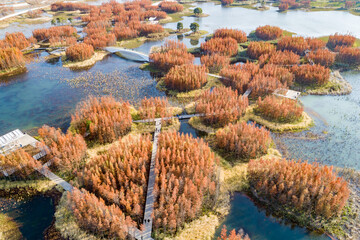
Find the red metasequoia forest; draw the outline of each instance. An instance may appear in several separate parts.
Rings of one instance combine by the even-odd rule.
[[[339,215],[346,203],[349,196],[349,191],[347,182],[335,174],[332,167],[325,166],[321,166],[317,163],[311,163],[293,160],[279,159],[263,159],[259,160],[251,160],[248,166],[248,177],[251,189],[255,190],[260,197],[272,202],[276,206],[283,206],[285,204],[295,209],[309,213],[313,213],[328,218]]]
[[[167,88],[179,91],[187,91],[201,88],[207,81],[206,67],[201,65],[186,64],[184,65],[176,66],[172,67],[168,73],[164,76],[164,82]]]
[[[95,157],[88,162],[82,171],[78,171],[78,179],[79,185],[103,199],[108,203],[117,205],[127,216],[131,216],[133,220],[141,222],[142,220],[146,197],[147,185],[150,163],[152,145],[150,135],[139,135],[135,136],[129,135],[130,136],[115,143],[107,152]]]
[[[59,2],[51,4],[51,11],[74,11],[79,10],[85,12],[86,12],[90,11],[91,5],[84,3],[65,2],[64,2]]]
[[[266,54],[271,55],[276,51],[276,49],[274,45],[270,43],[266,42],[250,42],[250,43],[247,49],[247,54],[250,58],[257,59],[262,55]]]
[[[266,97],[263,99],[259,98],[256,103],[257,105],[255,112],[272,121],[287,123],[295,122],[301,118],[303,113],[303,107],[298,104],[297,101],[291,99],[285,98],[281,98],[271,95]]]
[[[274,26],[267,25],[256,28],[255,34],[256,36],[257,37],[263,40],[274,40],[278,38],[283,35],[283,31],[281,28]]]
[[[286,83],[282,83],[276,76],[265,75],[264,73],[259,73],[254,76],[252,80],[249,84],[248,86],[252,89],[251,93],[253,97],[256,96],[263,96],[269,94],[270,94],[274,91],[279,88],[284,88],[286,87]]]
[[[221,127],[233,122],[237,121],[245,112],[248,105],[248,99],[238,94],[237,90],[233,90],[230,88],[221,87],[215,88],[212,91],[208,90],[202,93],[198,98],[196,105],[196,112],[205,114],[205,116],[201,117],[202,121],[206,124],[218,127]]]
[[[128,133],[131,129],[132,120],[130,112],[130,105],[126,102],[117,102],[113,97],[108,96],[99,98],[92,97],[78,104],[77,109],[74,115],[72,115],[71,127],[83,136],[87,134],[86,138],[90,140],[94,140],[100,143],[109,143]]]
[[[221,4],[224,5],[230,5],[235,1],[233,0],[221,0]]]
[[[159,4],[160,9],[168,13],[172,13],[179,12],[183,11],[183,6],[180,4],[176,2],[168,2],[164,1]]]
[[[234,39],[238,42],[236,43],[242,43],[247,41],[247,36],[245,32],[241,30],[231,29],[223,28],[221,29],[217,29],[214,33],[214,38],[227,38],[229,37]]]
[[[26,48],[30,46],[30,42],[28,40],[22,32],[17,32],[13,33],[6,33],[5,39],[4,40],[0,40],[0,48],[13,47],[19,48],[21,50]]]
[[[298,64],[300,60],[300,56],[295,53],[291,51],[286,50],[284,51],[277,51],[273,53],[269,57],[268,63],[278,65],[294,65]]]
[[[86,153],[87,146],[85,141],[82,136],[78,134],[74,134],[69,131],[65,134],[59,129],[55,129],[55,128],[44,125],[42,128],[38,129],[38,133],[44,143],[49,149],[48,155],[56,168],[62,171],[68,171],[72,172],[78,169],[82,164],[85,157]]]
[[[237,54],[238,50],[238,45],[236,40],[232,38],[228,37],[226,38],[213,38],[208,41],[204,43],[201,43],[201,51],[202,51],[206,54],[215,54],[215,53],[227,56],[233,56]]]
[[[340,47],[352,47],[354,44],[356,40],[357,39],[353,36],[348,34],[344,35],[342,35],[337,33],[335,34],[330,36],[326,45],[327,47],[333,50],[335,50]]]
[[[200,60],[202,65],[203,65],[207,68],[210,73],[219,73],[221,70],[222,69],[227,66],[230,65],[230,58],[226,56],[224,56],[217,54],[212,54],[210,55],[205,55],[201,56]]]
[[[17,48],[0,48],[0,60],[1,58],[0,65],[0,70],[3,71],[9,70],[13,68],[24,67],[25,65],[25,60],[22,52]]]
[[[217,131],[215,139],[217,147],[231,153],[235,156],[244,159],[256,158],[267,153],[267,149],[268,149],[271,142],[270,132],[263,127],[256,127],[254,123],[248,124],[245,122],[238,122],[240,123],[226,125],[226,127]]]
[[[149,56],[150,60],[150,64],[157,68],[157,69],[161,70],[165,72],[169,71],[170,69],[171,68],[177,65],[190,64],[194,61],[194,57],[192,54],[188,53],[185,44],[182,43],[178,41],[166,41],[164,47],[163,45],[159,51],[160,52],[155,52],[150,54]]]
[[[201,139],[195,139],[188,135],[180,134],[174,131],[170,132],[164,132],[159,135],[159,147],[157,152],[156,165],[156,177],[154,190],[156,199],[154,213],[155,218],[154,227],[163,232],[173,233],[178,229],[182,227],[185,222],[189,222],[194,219],[202,215],[202,213],[208,209],[212,209],[217,197],[217,169],[216,165],[217,161],[214,154],[205,142]]]
[[[340,48],[339,53],[336,58],[337,61],[350,65],[355,65],[355,66],[360,64],[360,49],[358,48],[346,47],[342,47],[344,48]]]
[[[75,28],[70,26],[54,26],[56,27],[51,27],[47,29],[43,28],[44,29],[37,29],[33,31],[33,36],[38,40],[36,41],[49,40],[50,42],[51,38],[57,38],[74,37],[74,34],[75,36],[77,32]]]
[[[306,57],[307,59],[312,60],[315,64],[319,64],[326,67],[331,67],[334,63],[336,54],[326,49],[318,49],[318,50],[310,52]]]
[[[310,85],[313,84],[318,85],[322,85],[328,82],[330,75],[330,70],[327,68],[318,64],[314,65],[305,64],[303,65],[297,66],[293,66],[292,69],[293,74],[294,73],[295,77],[295,81],[300,84]]]
[[[217,240],[250,240],[249,236],[248,235],[244,233],[242,229],[238,232],[240,233],[236,233],[235,229],[231,230],[228,236],[226,226],[224,225],[221,231],[220,237],[217,238]]]
[[[325,48],[326,44],[327,43],[323,41],[323,40],[315,38],[306,38],[306,40],[309,46],[309,49],[313,51],[320,49],[321,49]]]
[[[288,50],[293,52],[299,55],[304,55],[305,51],[309,48],[309,46],[306,40],[302,37],[297,37],[287,36],[283,36],[278,42],[278,49],[284,51],[284,50]]]
[[[294,79],[294,74],[287,68],[271,64],[266,64],[260,71],[263,75],[277,78],[283,85],[288,87],[293,85],[295,78]]]
[[[167,98],[154,97],[148,98],[145,97],[143,100],[142,98],[139,109],[139,114],[141,119],[149,119],[160,118],[171,117],[172,115],[171,107],[169,103]]]
[[[94,49],[92,45],[90,45],[83,43],[78,43],[67,48],[66,51],[66,56],[69,60],[74,61],[83,61],[88,59],[92,57],[94,53]]]
[[[101,238],[108,239],[126,239],[130,228],[136,225],[130,217],[126,217],[119,207],[114,204],[107,206],[104,200],[83,189],[81,190],[74,188],[73,191],[67,193],[67,206],[73,213],[79,227],[94,234],[95,234]]]

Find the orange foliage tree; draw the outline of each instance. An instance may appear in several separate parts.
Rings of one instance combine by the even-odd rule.
[[[354,44],[356,40],[357,39],[353,36],[349,34],[343,35],[336,33],[336,34],[329,36],[328,42],[327,42],[326,46],[331,49],[336,50],[337,48],[346,47],[352,47]]]
[[[169,72],[165,75],[164,80],[165,85],[170,89],[173,89],[179,91],[187,91],[201,88],[207,81],[206,67],[205,66],[189,64],[184,64],[186,65],[175,66],[171,68]]]
[[[283,85],[288,87],[293,85],[295,79],[294,78],[294,74],[287,68],[275,65],[270,64],[266,64],[260,71],[263,75],[277,78]]]
[[[320,49],[321,49],[325,48],[326,44],[323,40],[315,38],[306,38],[306,40],[309,46],[309,49],[313,51]]]
[[[57,169],[64,171],[73,172],[79,168],[83,163],[86,153],[87,146],[82,136],[78,134],[74,134],[68,131],[65,135],[60,129],[56,129],[45,125],[38,130],[39,135],[44,143],[50,150],[49,154],[52,161]]]
[[[231,230],[228,236],[226,226],[224,225],[221,231],[220,237],[217,238],[217,240],[250,240],[249,236],[244,233],[242,229],[238,232],[240,233],[236,233],[235,229]]]
[[[52,38],[67,37],[71,37],[75,36],[76,32],[77,32],[75,28],[70,26],[57,26],[46,29],[44,28],[42,29],[37,29],[33,31],[33,35],[38,41],[49,40]]]
[[[139,108],[139,114],[141,119],[149,119],[160,118],[171,117],[172,115],[171,107],[169,103],[167,98],[163,98],[157,97],[153,98],[153,97],[149,98],[145,98],[141,100],[141,104]]]
[[[86,12],[90,11],[91,7],[91,5],[84,3],[63,2],[62,2],[59,2],[51,4],[51,11],[74,11],[79,10],[85,12]]]
[[[321,166],[317,163],[311,163],[293,160],[279,159],[262,159],[260,160],[251,160],[248,166],[248,177],[251,189],[257,192],[260,197],[265,199],[275,205],[283,207],[287,205],[295,209],[309,213],[313,213],[328,218],[339,215],[346,203],[349,196],[349,191],[347,182],[335,174],[332,167],[325,166]]]
[[[13,68],[24,67],[25,65],[25,60],[23,55],[21,51],[17,48],[13,48],[15,47],[11,48],[0,48],[0,60],[1,58],[0,65],[0,69],[1,71],[5,71],[9,70]]]
[[[302,118],[303,111],[303,107],[298,104],[297,101],[291,99],[285,98],[281,98],[271,95],[272,96],[267,96],[263,99],[259,98],[256,103],[258,107],[254,108],[255,112],[272,121],[278,122],[289,123],[297,121]]]
[[[268,63],[278,65],[294,65],[298,64],[300,60],[300,56],[293,52],[286,50],[284,51],[277,51],[272,54],[271,55],[269,58]]]
[[[164,46],[162,46],[159,52],[154,52],[149,55],[151,65],[158,69],[166,72],[170,70],[170,68],[171,68],[177,65],[190,64],[193,62],[194,58],[193,54],[188,53],[185,44],[181,43],[178,41],[166,41]]]
[[[178,229],[183,228],[184,223],[192,220],[200,216],[204,210],[212,209],[216,200],[216,190],[218,185],[217,178],[217,169],[216,165],[217,161],[214,154],[205,142],[201,139],[195,139],[188,135],[180,134],[174,131],[161,133],[159,137],[159,145],[156,160],[156,177],[154,189],[155,198],[154,213],[154,227],[164,232],[173,233]]]
[[[223,68],[228,66],[230,63],[230,58],[226,56],[224,56],[217,54],[210,54],[212,55],[207,55],[201,56],[200,60],[203,65],[207,68],[210,73],[219,73]]]
[[[201,51],[202,51],[206,54],[212,54],[216,53],[221,55],[230,56],[236,55],[238,51],[238,45],[236,40],[232,38],[228,37],[226,38],[213,38],[206,42],[201,44]]]
[[[345,47],[343,48],[341,48],[338,55],[337,54],[336,60],[342,63],[343,63],[356,66],[356,65],[360,65],[360,50],[359,48]]]
[[[286,85],[281,82],[277,77],[273,76],[265,75],[264,73],[260,73],[256,75],[255,75],[249,85],[249,88],[253,89],[252,90],[251,94],[253,95],[251,96],[262,96],[273,93],[276,89],[286,87]]]
[[[335,53],[332,52],[326,49],[319,49],[314,52],[313,51],[309,53],[306,57],[307,59],[312,60],[315,64],[319,64],[326,67],[330,67],[334,64],[335,60]]]
[[[172,13],[184,11],[182,10],[184,9],[182,5],[176,2],[170,2],[164,1],[159,4],[160,9],[168,13]]]
[[[130,105],[126,102],[118,102],[112,97],[108,96],[99,98],[92,97],[78,104],[76,112],[72,116],[71,127],[82,135],[87,134],[86,138],[90,140],[94,140],[100,143],[109,143],[128,133],[131,129],[132,120],[130,112]]]
[[[28,40],[22,32],[17,32],[13,33],[6,33],[5,39],[4,40],[0,40],[0,48],[13,47],[19,48],[21,50],[26,48],[30,46],[30,42]]]
[[[202,93],[198,98],[196,105],[196,112],[206,115],[200,118],[205,124],[217,127],[221,127],[234,122],[238,120],[245,112],[248,105],[248,98],[238,95],[237,89],[235,91],[230,88],[221,87],[219,88],[214,88],[212,91],[208,90]]]
[[[247,41],[247,36],[245,32],[240,30],[223,28],[221,29],[217,29],[214,33],[214,38],[227,38],[229,37],[235,39],[238,43],[242,43]]]
[[[231,5],[234,1],[235,0],[221,0],[221,4],[226,6],[227,5]]]
[[[250,43],[247,49],[247,54],[250,58],[257,59],[262,55],[266,54],[270,55],[276,51],[276,49],[274,45],[270,43],[266,42],[250,42]]]
[[[216,133],[215,141],[217,147],[231,153],[235,156],[244,159],[256,158],[267,153],[267,149],[268,149],[271,142],[270,132],[263,127],[256,127],[254,123],[248,124],[245,122],[240,122],[235,124],[230,124],[223,129],[219,129]]]
[[[94,49],[92,45],[90,45],[83,43],[78,43],[67,48],[66,51],[66,56],[69,60],[74,61],[83,61],[92,57],[94,53]]]
[[[275,26],[265,25],[266,26],[261,26],[257,28],[256,27],[255,33],[256,37],[257,37],[263,40],[273,40],[278,38],[283,35],[283,30],[280,28]]]
[[[322,85],[328,82],[330,75],[330,70],[327,68],[323,66],[317,64],[315,65],[304,64],[304,65],[297,66],[293,66],[292,69],[293,74],[294,73],[295,77],[295,81],[300,84],[310,85],[313,84],[318,85]]]
[[[308,42],[302,37],[297,37],[287,36],[283,36],[278,42],[278,49],[284,51],[284,50],[288,50],[293,52],[299,55],[304,55],[305,51],[309,48]]]

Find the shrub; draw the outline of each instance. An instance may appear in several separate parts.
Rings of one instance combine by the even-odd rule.
[[[160,9],[168,13],[182,12],[184,8],[183,7],[182,5],[176,2],[161,2],[159,5]]]
[[[270,43],[266,42],[250,42],[250,43],[247,49],[247,54],[250,58],[257,59],[262,55],[266,54],[271,55],[276,50],[274,45]]]
[[[323,40],[315,38],[306,38],[306,40],[309,46],[309,49],[313,51],[320,49],[321,49],[325,48],[326,44]]]
[[[348,64],[351,65],[360,65],[360,50],[359,48],[345,47],[343,48],[341,48],[338,55],[337,54],[336,60],[342,63]]]
[[[304,64],[306,65],[294,66],[292,68],[292,72],[294,73],[295,77],[295,81],[300,84],[309,85],[313,84],[318,85],[322,85],[328,82],[330,75],[330,70],[327,68],[318,64],[314,65]]]
[[[226,56],[218,55],[220,54],[213,54],[211,55],[207,55],[201,56],[200,60],[202,65],[203,65],[207,68],[210,73],[218,73],[222,69],[230,64],[230,58]]]
[[[86,152],[87,147],[86,143],[81,135],[68,132],[65,135],[60,129],[56,129],[45,125],[42,128],[38,129],[38,134],[42,139],[45,145],[49,148],[50,152],[48,154],[52,160],[57,169],[63,171],[67,171],[72,172],[78,169],[82,165]]]
[[[13,48],[1,48],[0,51],[0,60],[1,58],[0,65],[0,69],[1,71],[5,71],[9,70],[13,68],[23,67],[25,66],[25,62],[24,57],[21,51],[17,48]]]
[[[263,74],[265,73],[260,73],[256,75],[255,75],[249,85],[249,88],[253,89],[252,90],[251,95],[254,97],[259,96],[263,96],[269,94],[270,94],[279,88],[284,88],[285,86],[277,77],[273,76],[267,76]]]
[[[74,27],[68,26],[54,26],[56,27],[51,27],[47,29],[43,28],[44,29],[37,29],[33,31],[33,35],[37,40],[38,41],[49,40],[50,38],[59,37],[71,37],[75,35],[77,31],[76,30]]]
[[[171,117],[172,115],[171,107],[169,103],[167,98],[163,98],[157,97],[153,98],[153,97],[149,98],[145,98],[141,100],[141,104],[139,110],[139,114],[141,119],[149,119],[160,118]]]
[[[285,36],[279,40],[278,43],[278,49],[284,51],[284,50],[288,50],[293,52],[299,55],[304,55],[305,51],[309,48],[309,46],[306,40],[302,37],[295,37],[289,36]]]
[[[227,38],[229,37],[235,39],[238,43],[242,43],[247,41],[247,36],[245,32],[240,30],[223,28],[221,29],[217,29],[214,33],[214,38]]]
[[[213,38],[206,42],[201,44],[201,50],[206,54],[214,54],[216,53],[221,55],[230,56],[236,55],[238,51],[238,47],[237,42],[235,39],[229,37],[227,38]]]
[[[126,239],[131,227],[136,225],[130,218],[125,216],[121,209],[115,205],[106,205],[105,201],[101,198],[99,198],[83,189],[79,191],[76,187],[73,191],[67,193],[67,199],[66,203],[68,207],[72,212],[80,228],[100,236],[101,238],[110,239]]]
[[[294,75],[288,68],[277,66],[278,65],[266,64],[260,71],[260,73],[264,74],[266,76],[274,77],[278,79],[283,85],[289,87],[293,85],[295,78],[294,80]]]
[[[294,100],[286,98],[281,98],[271,95],[272,96],[267,96],[263,99],[259,98],[257,101],[257,106],[255,112],[272,121],[285,123],[289,123],[297,121],[302,117],[303,112],[303,108]]]
[[[173,66],[163,79],[165,83],[168,88],[179,91],[187,91],[201,88],[207,81],[206,67],[204,66],[195,65],[191,64],[186,64],[188,65]]]
[[[10,48],[13,47],[17,48],[21,50],[26,48],[30,46],[30,42],[26,39],[25,35],[21,32],[17,32],[13,33],[6,33],[5,39],[3,41],[1,48],[10,47]]]
[[[69,60],[74,61],[83,61],[87,59],[91,58],[94,53],[94,48],[90,45],[84,43],[81,43],[73,45],[66,49],[66,56]]]
[[[228,153],[228,152],[237,157],[244,159],[256,158],[267,153],[267,149],[268,149],[271,142],[270,132],[262,127],[256,127],[255,123],[248,124],[245,122],[240,122],[235,124],[230,124],[223,129],[219,129],[216,133],[215,141],[218,148],[222,149]]]
[[[328,42],[327,42],[326,46],[331,49],[335,49],[341,47],[352,47],[354,44],[356,40],[357,39],[353,36],[349,34],[343,35],[336,33],[336,34],[329,36]]]
[[[277,206],[281,205],[282,209],[286,205],[306,213],[312,213],[328,218],[339,215],[346,203],[349,196],[349,190],[346,182],[335,174],[332,167],[325,166],[321,166],[317,163],[309,164],[311,163],[293,160],[279,159],[263,159],[259,160],[251,160],[248,166],[248,178],[250,183],[250,187],[256,191],[260,198],[264,198]]]
[[[134,136],[130,135],[127,139],[123,139],[111,146],[107,152],[93,158],[88,162],[82,171],[78,173],[78,181],[80,186],[84,186],[87,190],[94,193],[99,197],[103,199],[108,203],[113,204],[121,208],[126,215],[131,216],[133,220],[141,221],[146,200],[147,184],[149,173],[152,145],[150,135],[139,136]]]
[[[235,0],[221,0],[221,4],[225,6],[227,5],[231,5],[234,1]]]
[[[100,143],[109,143],[128,133],[131,129],[132,121],[130,111],[130,105],[125,102],[117,102],[113,97],[103,97],[99,98],[92,97],[78,104],[76,112],[72,117],[71,126],[82,135],[88,134],[87,137],[90,140],[94,140]]]
[[[165,232],[174,233],[177,229],[181,229],[185,223],[199,217],[203,212],[213,208],[216,198],[216,189],[218,185],[217,178],[217,169],[216,165],[217,161],[214,154],[205,142],[201,139],[195,139],[188,135],[184,135],[174,131],[170,132],[164,132],[159,135],[159,146],[156,161],[156,177],[154,189],[155,200],[156,198],[154,213],[154,225],[155,229],[161,229]]]
[[[207,125],[211,125],[217,127],[221,127],[234,122],[238,120],[245,112],[248,105],[248,99],[245,97],[239,96],[237,90],[234,91],[230,88],[221,87],[219,88],[214,88],[212,91],[208,90],[202,93],[199,97],[196,104],[196,112],[198,113],[205,114],[205,116],[201,117],[202,121]]]
[[[277,51],[271,54],[271,55],[269,58],[269,59],[268,63],[278,65],[295,65],[299,63],[300,61],[300,56],[295,53],[294,53],[290,51],[286,50],[284,51]]]
[[[185,44],[181,43],[177,41],[166,41],[164,46],[162,46],[159,52],[155,52],[150,54],[149,56],[151,65],[160,70],[166,72],[170,70],[170,68],[171,68],[177,65],[190,64],[193,62],[194,58],[193,54],[188,53]]]
[[[319,64],[326,67],[329,67],[333,65],[335,61],[335,53],[332,52],[326,49],[318,49],[317,51],[313,52],[313,51],[308,54],[307,57],[308,59],[313,61],[315,64]]]
[[[267,25],[256,28],[255,34],[256,36],[257,37],[263,40],[274,40],[278,38],[283,35],[283,31],[281,28],[274,26]]]

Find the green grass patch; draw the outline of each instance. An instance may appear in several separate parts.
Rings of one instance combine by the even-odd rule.
[[[203,36],[207,34],[208,34],[208,32],[204,30],[199,30],[196,32],[192,32],[188,34],[185,34],[185,38],[188,38],[193,40],[197,40]]]

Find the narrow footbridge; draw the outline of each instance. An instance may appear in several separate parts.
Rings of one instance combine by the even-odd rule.
[[[118,47],[107,47],[103,49],[111,53],[117,53],[122,57],[129,60],[140,62],[149,62],[149,55],[136,51],[129,49]]]

